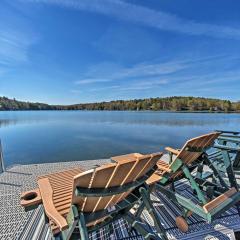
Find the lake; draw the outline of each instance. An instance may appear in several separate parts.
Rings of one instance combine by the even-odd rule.
[[[165,146],[181,147],[186,139],[218,129],[233,130],[240,131],[240,114],[208,113],[185,113],[155,112],[87,111],[10,111],[8,112],[0,112],[0,136],[3,145],[5,165],[39,163],[48,162],[71,161],[93,159],[108,158],[112,156],[134,152],[149,153],[163,150]]]

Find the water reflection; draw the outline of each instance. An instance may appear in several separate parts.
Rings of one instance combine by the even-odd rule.
[[[236,114],[216,114],[194,113],[140,112],[102,112],[98,111],[94,112],[80,111],[39,111],[34,112],[0,112],[0,137],[3,143],[5,161],[7,166],[14,164],[24,164],[46,162],[71,161],[88,159],[107,158],[114,155],[123,154],[131,152],[141,152],[145,153],[163,150],[165,146],[180,147],[189,138],[212,131],[216,129],[239,130],[240,122],[240,115]]]
[[[52,111],[42,111],[40,112],[14,112],[14,114],[10,114],[13,112],[0,112],[0,127],[4,127],[19,124],[26,124],[51,123],[57,122],[60,123],[79,124],[88,122],[89,123],[121,124],[128,124],[133,125],[137,124],[144,125],[154,125],[177,126],[196,126],[215,125],[215,126],[228,123],[229,121],[233,121],[239,124],[240,122],[240,118],[238,114],[201,113],[182,113],[160,112],[114,112],[108,111],[104,112],[98,111]],[[3,115],[8,115],[9,118],[7,118]]]
[[[4,119],[0,119],[0,128],[3,127],[5,127],[9,125],[16,125],[18,121],[16,120]]]

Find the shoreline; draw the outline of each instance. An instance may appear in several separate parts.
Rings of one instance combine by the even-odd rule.
[[[21,109],[16,110],[12,109],[6,110],[1,110],[0,108],[0,112],[57,112],[55,111],[62,112],[60,111],[67,112],[77,112],[75,111],[84,112],[148,112],[155,113],[153,112],[169,113],[209,113],[213,114],[215,113],[234,114],[240,114],[240,111],[227,111],[229,112],[221,111],[183,111],[165,110],[89,110],[71,109],[38,109],[40,110],[32,109],[25,109],[19,110]]]
[[[0,97],[0,111],[13,111],[17,110],[22,111],[27,110],[27,111],[31,110],[38,111],[45,110],[49,111],[64,110],[68,111],[73,110],[86,111],[156,111],[179,112],[222,112],[226,112],[224,113],[232,112],[236,113],[240,112],[240,102],[220,99],[200,97],[184,96],[171,96],[169,97],[161,97],[138,99],[120,100],[116,100],[97,102],[80,103],[72,104],[50,104],[37,102],[19,101],[15,99],[10,99],[6,97]]]

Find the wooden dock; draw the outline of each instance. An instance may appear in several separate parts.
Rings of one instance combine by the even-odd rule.
[[[25,165],[16,165],[9,168],[4,172],[0,174],[0,239],[50,239],[50,231],[44,221],[43,209],[40,207],[32,211],[26,213],[20,205],[20,193],[27,190],[32,189],[37,187],[36,180],[37,176],[79,166],[88,169],[101,165],[110,161],[110,159],[103,159],[101,160],[92,160],[68,162],[52,163]],[[182,233],[176,228],[175,221],[175,217],[180,214],[180,209],[174,205],[159,192],[156,192],[151,196],[155,201],[154,205],[159,213],[159,216],[167,232],[169,239],[177,239],[188,240],[193,239],[197,240],[204,239],[208,240],[223,239],[235,239],[234,232],[240,231],[240,217],[235,207],[231,209],[212,223],[208,224],[202,221],[202,219],[194,215],[189,218],[190,227],[188,233]],[[103,229],[90,235],[90,239],[128,239],[136,240],[143,238],[132,231],[130,232],[126,223],[122,220],[118,220],[109,227]],[[178,190],[190,198],[194,198],[186,182],[182,181],[177,186]],[[152,224],[151,219],[145,211],[142,217],[144,221]]]

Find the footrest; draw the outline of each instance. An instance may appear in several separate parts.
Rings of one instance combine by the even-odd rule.
[[[219,215],[223,212],[230,208],[234,205],[239,201],[240,201],[240,192],[238,192],[235,188],[231,188],[226,192],[222,194],[216,198],[209,202],[203,206],[204,211],[208,214],[210,214],[211,218],[216,217],[214,216]]]

